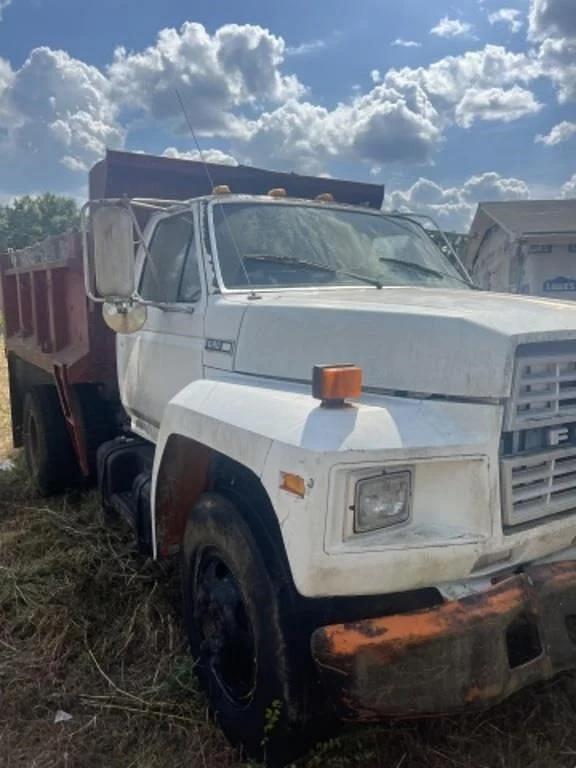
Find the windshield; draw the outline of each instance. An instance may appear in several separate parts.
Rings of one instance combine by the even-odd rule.
[[[380,287],[387,285],[408,285],[456,288],[471,287],[466,276],[451,258],[439,250],[418,225],[398,217],[361,211],[299,204],[244,202],[218,203],[213,206],[213,218],[218,258],[224,285],[228,288],[248,288],[293,287],[371,284]]]

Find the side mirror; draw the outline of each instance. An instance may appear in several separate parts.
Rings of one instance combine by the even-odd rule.
[[[114,204],[102,204],[92,208],[90,220],[93,239],[94,289],[100,298],[109,299],[128,299],[133,296],[135,289],[134,223],[131,211],[125,206]]]

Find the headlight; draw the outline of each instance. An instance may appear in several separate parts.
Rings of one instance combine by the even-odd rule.
[[[354,532],[359,533],[371,531],[399,524],[409,519],[410,513],[411,487],[411,471],[400,471],[358,481],[355,491],[354,514]]]

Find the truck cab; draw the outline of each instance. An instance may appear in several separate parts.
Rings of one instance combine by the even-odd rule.
[[[228,371],[304,381],[311,376],[312,366],[341,358],[350,339],[339,336],[334,340],[338,349],[329,352],[332,342],[323,322],[320,333],[325,350],[309,349],[307,363],[290,346],[302,331],[289,332],[293,322],[324,299],[336,307],[343,303],[374,303],[374,295],[386,286],[471,288],[470,281],[461,265],[438,254],[438,250],[421,237],[420,227],[404,219],[333,203],[223,193],[152,215],[136,258],[136,303],[146,302],[147,316],[139,332],[118,337],[119,382],[125,408],[142,436],[155,440],[166,405],[184,386],[213,372]],[[253,346],[251,336],[239,333],[244,320],[255,326],[252,330],[262,335],[267,316],[275,319],[264,349]],[[277,320],[274,308],[287,311],[286,323]],[[415,249],[416,261],[409,264],[406,255]],[[289,307],[301,302],[303,314]],[[307,239],[315,232],[317,241]]]

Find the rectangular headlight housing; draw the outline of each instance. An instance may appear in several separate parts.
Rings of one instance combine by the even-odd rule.
[[[402,470],[362,479],[357,482],[355,490],[354,511],[354,533],[365,533],[397,525],[410,519],[412,488],[412,473],[408,470]]]

